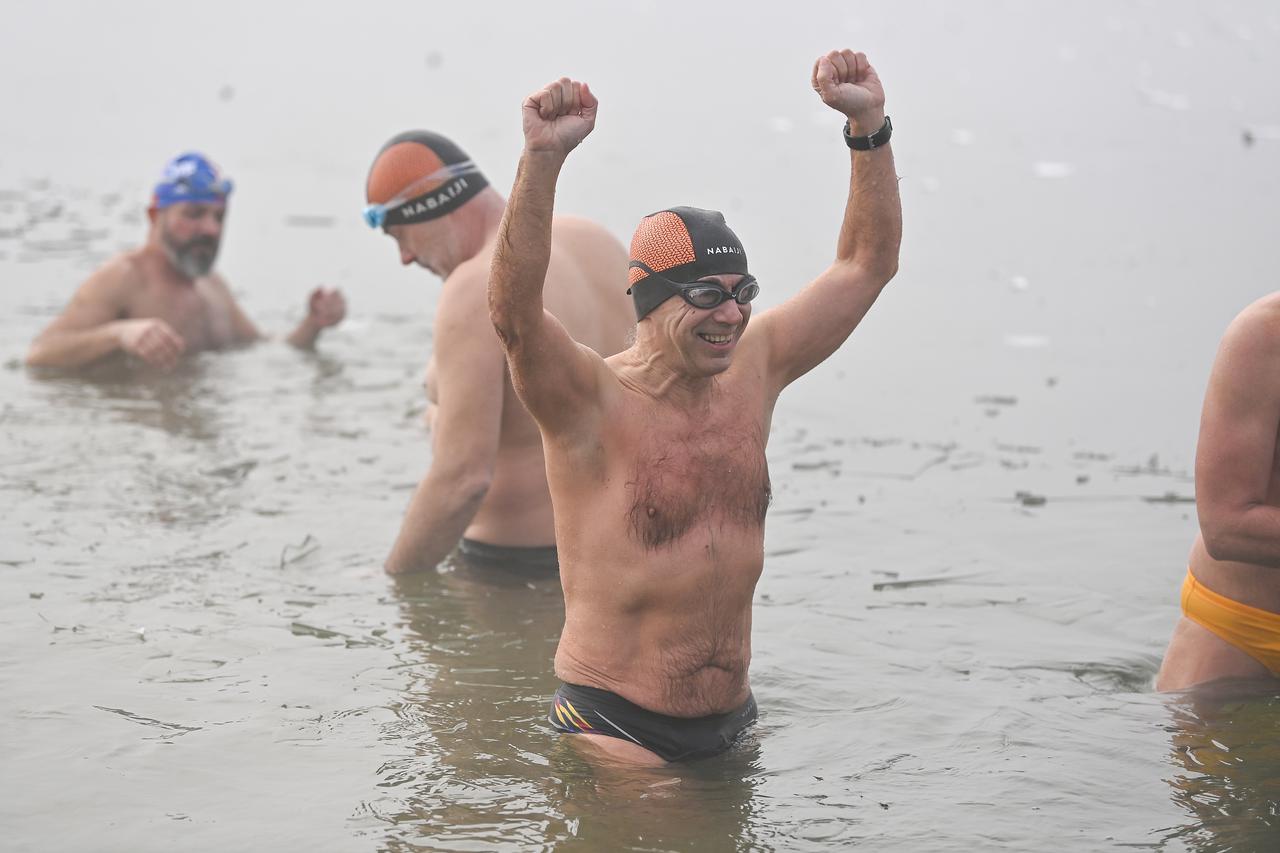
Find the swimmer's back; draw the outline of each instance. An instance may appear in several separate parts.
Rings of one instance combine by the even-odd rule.
[[[607,358],[627,347],[635,324],[634,311],[626,294],[626,278],[629,257],[626,250],[616,238],[600,225],[577,217],[556,217],[553,224],[552,248],[544,293],[544,305],[565,327],[571,337]]]

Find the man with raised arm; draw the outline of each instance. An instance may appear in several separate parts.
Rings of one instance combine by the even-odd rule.
[[[438,133],[418,129],[398,134],[380,148],[366,179],[366,222],[394,239],[401,263],[419,265],[443,279],[434,321],[433,350],[426,370],[427,418],[433,449],[430,465],[411,500],[384,568],[392,575],[433,569],[456,548],[469,563],[534,574],[556,571],[557,563],[551,505],[539,431],[513,390],[486,305],[486,285],[497,233],[506,202],[457,143]],[[546,276],[547,305],[578,340],[608,356],[625,348],[632,325],[624,289],[628,255],[618,240],[598,224],[576,217],[556,217],[551,236],[551,259]]]
[[[1229,326],[1217,352],[1204,401],[1196,459],[1196,500],[1200,531],[1193,546],[1181,595],[1183,615],[1175,628],[1155,686],[1162,691],[1182,690],[1223,678],[1280,678],[1280,452],[1280,293],[1272,294],[1250,305]]]
[[[853,177],[833,264],[796,296],[748,323],[759,286],[749,274],[744,249],[719,213],[684,206],[642,219],[631,244],[630,290],[638,319],[634,346],[606,360],[574,340],[544,307],[542,291],[550,253],[554,191],[564,159],[593,129],[598,103],[586,84],[564,78],[532,94],[523,104],[525,147],[499,236],[489,283],[489,312],[505,348],[516,390],[541,428],[554,509],[567,617],[556,656],[556,672],[564,682],[552,702],[550,720],[556,728],[616,759],[649,765],[708,756],[727,748],[757,714],[748,679],[753,591],[763,566],[764,519],[771,495],[765,452],[773,408],[781,390],[831,355],[856,327],[898,268],[901,212],[881,83],[863,54],[845,50],[819,57],[811,84],[826,104],[845,116]]]
[[[81,285],[65,309],[32,342],[26,360],[30,366],[72,368],[80,367],[116,353],[128,353],[155,367],[172,368],[184,353],[242,345],[262,336],[235,301],[225,280],[212,269],[218,253],[232,183],[203,155],[191,151],[170,160],[155,187],[148,213],[150,228],[145,246],[119,255],[97,270]],[[309,294],[307,314],[286,340],[298,348],[311,348],[323,330],[342,321],[346,304],[339,291],[317,288]]]

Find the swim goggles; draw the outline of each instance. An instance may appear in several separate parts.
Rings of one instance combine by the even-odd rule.
[[[716,308],[724,302],[732,300],[741,305],[748,304],[758,296],[760,288],[756,279],[749,274],[744,276],[731,291],[717,284],[709,282],[697,282],[690,284],[682,284],[663,277],[642,262],[638,261],[631,261],[629,266],[645,271],[647,278],[636,284],[641,284],[645,281],[652,281],[666,289],[670,295],[678,295],[690,306],[704,310]]]
[[[417,188],[425,184],[442,183],[451,179],[480,172],[472,160],[465,160],[442,168],[414,181],[401,193],[385,203],[365,205],[362,212],[363,219],[370,228],[377,229],[382,227],[387,223],[388,215],[402,207],[416,207],[427,199],[438,197],[441,191],[441,187],[436,187],[429,191],[415,196],[410,194]],[[405,223],[433,218],[432,216],[414,217],[408,216]],[[432,210],[450,206],[446,202],[442,205],[431,204]],[[441,209],[438,215],[442,215],[446,210]]]

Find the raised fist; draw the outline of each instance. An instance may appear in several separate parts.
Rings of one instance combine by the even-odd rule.
[[[339,290],[319,287],[312,291],[308,300],[308,319],[316,328],[320,329],[335,326],[345,318],[346,308],[345,298]]]
[[[526,150],[568,155],[593,129],[599,103],[586,83],[571,80],[566,77],[549,84],[526,98],[522,105],[523,123]]]
[[[833,51],[815,60],[812,76],[812,87],[820,96],[824,103],[845,115],[856,129],[861,117],[863,123],[875,124],[863,132],[875,132],[883,121],[884,91],[878,76],[864,54],[847,50]]]

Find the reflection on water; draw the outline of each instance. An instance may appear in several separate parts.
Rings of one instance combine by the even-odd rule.
[[[1170,762],[1178,771],[1167,779],[1173,802],[1186,812],[1187,823],[1167,830],[1166,840],[1177,839],[1194,851],[1262,851],[1280,848],[1280,686],[1271,679],[1263,681],[1224,681],[1185,693],[1170,700]]]
[[[395,825],[387,849],[407,850],[423,844],[434,849],[529,849],[554,842],[558,849],[605,850],[690,849],[690,845],[709,845],[707,849],[743,849],[749,834],[753,775],[758,772],[758,747],[750,736],[724,756],[685,767],[648,770],[589,761],[545,720],[556,683],[551,661],[563,621],[563,603],[557,576],[471,564],[456,554],[443,571],[397,577],[392,581],[406,631],[398,668],[409,677],[395,722],[384,727],[384,739],[412,753],[380,768],[381,785],[393,790],[398,805],[382,815]]]

